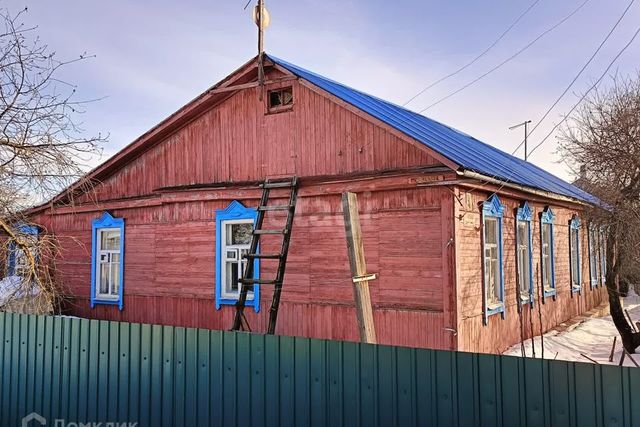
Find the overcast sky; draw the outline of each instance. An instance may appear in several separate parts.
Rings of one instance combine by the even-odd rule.
[[[25,1],[8,0],[2,4],[14,13],[27,6],[26,23],[38,26],[38,34],[62,58],[72,58],[86,51],[96,57],[66,69],[64,79],[77,84],[80,98],[106,98],[90,105],[83,117],[85,130],[110,134],[102,161],[255,55],[256,35],[249,8],[242,10],[247,0],[171,1],[89,1],[85,0]],[[348,85],[400,104],[429,84],[465,64],[490,45],[535,0],[315,0],[265,0],[273,19],[265,37],[267,52]],[[535,124],[575,76],[628,5],[631,0],[589,0],[575,15],[494,73],[423,113],[509,152],[522,140],[522,129],[510,131],[506,128],[529,118]],[[468,83],[512,55],[569,14],[586,0],[540,0],[528,13],[486,56],[459,74],[428,91],[408,106],[418,111]],[[531,136],[531,146],[540,141],[577,100],[577,94],[589,87],[636,30],[640,22],[640,4],[634,4],[621,24],[566,97]],[[557,142],[552,137],[530,157],[533,162],[566,179],[571,175],[556,153]],[[611,68],[623,75],[635,73],[640,63],[640,37]]]

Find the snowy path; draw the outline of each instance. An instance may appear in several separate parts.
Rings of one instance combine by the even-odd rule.
[[[551,331],[544,335],[544,341],[545,359],[553,359],[584,362],[589,363],[588,359],[582,356],[581,353],[595,360],[600,364],[613,364],[618,365],[622,355],[622,348],[619,336],[610,316],[588,319],[570,327],[563,332]],[[640,296],[632,294],[624,299],[624,308],[628,310],[630,315],[634,322],[640,321]],[[516,344],[503,353],[504,355],[521,356],[520,344]],[[613,362],[608,362],[614,337],[618,335]],[[536,357],[540,357],[541,353],[540,336],[535,336],[535,343]],[[530,358],[532,354],[531,345],[531,338],[525,344],[526,355]],[[628,356],[624,360],[624,366],[635,366]],[[631,355],[639,365],[640,363],[640,354]]]

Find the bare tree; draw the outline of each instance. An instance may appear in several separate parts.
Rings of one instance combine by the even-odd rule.
[[[42,230],[37,239],[32,237],[30,219],[23,214],[24,209],[48,198],[82,177],[86,169],[85,164],[99,152],[100,137],[85,137],[78,117],[87,101],[76,100],[76,87],[62,80],[63,68],[87,58],[85,54],[67,61],[58,59],[55,53],[37,37],[35,27],[28,27],[22,22],[26,9],[15,15],[0,9],[0,233],[3,237],[5,253],[11,251],[14,272],[19,267],[20,283],[4,293],[0,303],[0,309],[14,306],[17,299],[36,296],[43,311],[53,306],[60,287],[53,273],[55,258],[58,248],[55,238]]]
[[[569,119],[563,130],[561,138],[561,151],[571,166],[581,167],[585,175],[581,178],[582,186],[600,199],[602,203],[588,211],[588,222],[606,230],[606,280],[611,314],[626,351],[633,352],[640,346],[640,333],[636,332],[625,317],[620,300],[621,284],[637,283],[640,278],[640,74],[630,78],[613,77],[609,88],[597,90],[586,98],[583,103]]]

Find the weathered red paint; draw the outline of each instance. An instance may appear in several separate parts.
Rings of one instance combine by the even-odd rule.
[[[460,217],[459,188],[445,183],[456,181],[455,165],[413,140],[300,80],[287,80],[271,87],[293,86],[294,104],[292,111],[269,115],[254,86],[238,91],[203,94],[123,150],[92,175],[101,182],[90,193],[78,194],[72,206],[64,194],[52,203],[33,210],[34,218],[62,242],[56,273],[69,289],[68,313],[85,317],[224,329],[231,326],[233,306],[215,310],[215,212],[237,199],[246,206],[256,206],[261,192],[254,183],[273,176],[298,175],[301,183],[276,333],[323,338],[354,340],[358,338],[339,194],[345,190],[358,193],[368,269],[380,277],[370,284],[379,343],[425,347],[493,351],[515,342],[513,315],[498,325],[481,326],[476,320],[481,282],[477,231],[467,232]],[[89,307],[91,222],[105,210],[125,219],[124,311],[112,306]],[[596,296],[555,304],[563,313],[548,319],[549,324],[597,305],[601,298]],[[271,288],[262,285],[262,313],[246,312],[254,330],[265,331]],[[255,78],[255,70],[250,63],[215,88],[247,83]],[[265,260],[260,268],[265,277],[275,269]],[[266,80],[284,77],[282,71],[270,70]],[[274,243],[264,240],[261,249],[267,253]]]

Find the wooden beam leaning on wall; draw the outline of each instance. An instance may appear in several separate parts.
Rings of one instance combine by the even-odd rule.
[[[348,254],[349,258],[352,280],[360,340],[365,343],[377,343],[373,317],[373,313],[368,282],[376,278],[376,274],[368,274],[366,270],[366,265],[359,216],[356,193],[342,193],[342,203]]]

